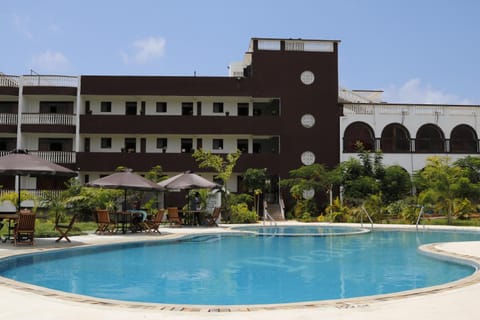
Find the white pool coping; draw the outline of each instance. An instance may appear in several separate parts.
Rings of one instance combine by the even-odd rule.
[[[167,305],[136,303],[98,299],[55,291],[24,284],[0,277],[0,319],[11,317],[17,320],[67,319],[164,319],[307,319],[433,319],[437,320],[448,319],[479,319],[478,302],[480,295],[480,271],[471,276],[464,279],[443,285],[393,294],[349,299],[276,305],[219,307],[211,306]],[[163,235],[134,234],[120,235],[90,235],[71,237],[72,243],[63,242],[55,244],[54,239],[38,239],[34,247],[27,246],[15,247],[11,244],[0,244],[0,257],[82,245],[91,245],[174,238],[184,234],[220,232],[229,232],[228,228],[162,228]],[[460,242],[435,244],[423,246],[421,250],[427,250],[432,254],[448,255],[449,259],[468,261],[480,266],[480,241],[478,242]],[[374,225],[375,228],[411,229],[413,226],[395,225]],[[426,227],[426,229],[480,230],[480,228],[436,227]],[[289,222],[286,224],[301,224]]]

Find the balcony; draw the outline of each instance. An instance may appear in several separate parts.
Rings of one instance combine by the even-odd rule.
[[[17,114],[9,113],[0,113],[0,132],[3,132],[16,133],[17,120],[18,118]]]
[[[22,116],[22,124],[32,124],[39,125],[37,124],[46,125],[56,125],[71,126],[75,126],[75,115],[71,114],[44,113],[23,113]]]
[[[51,162],[59,164],[74,164],[76,161],[76,153],[72,151],[37,151],[29,150],[29,153]],[[10,151],[0,151],[0,157],[6,155],[10,153]]]
[[[282,127],[280,117],[263,117],[229,116],[222,117],[216,116],[137,116],[115,115],[82,115],[80,118],[80,127],[81,133],[130,134],[152,134],[160,132],[174,134],[245,134],[245,133],[257,135],[275,135],[279,133]]]
[[[56,87],[78,87],[78,77],[72,76],[45,75],[28,75],[23,77],[23,86],[35,86]]]
[[[177,172],[182,172],[186,170],[203,171],[210,171],[207,169],[200,169],[190,153],[110,153],[88,152],[77,153],[77,170],[84,172],[88,171],[111,172],[115,170],[117,166],[124,166],[132,169],[138,172],[146,172],[156,165],[161,165],[164,171]],[[242,154],[234,169],[235,172],[243,172],[249,168],[269,168],[269,172],[275,173],[279,171],[280,158],[280,154]]]

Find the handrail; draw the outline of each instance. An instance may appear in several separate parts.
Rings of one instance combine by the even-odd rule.
[[[361,208],[362,210],[367,216],[371,224],[371,230],[373,230],[373,221],[370,216],[368,212],[365,208],[363,204]],[[361,215],[361,225],[363,228],[363,215]]]
[[[424,206],[421,206],[421,209],[417,218],[416,225],[416,229],[418,232],[418,227],[421,219],[424,213]]]
[[[267,204],[265,200],[263,203],[263,213],[263,225],[267,224],[266,223],[266,222],[267,217],[270,222],[270,226],[271,225],[277,226],[277,223],[273,217],[268,213],[267,208]]]

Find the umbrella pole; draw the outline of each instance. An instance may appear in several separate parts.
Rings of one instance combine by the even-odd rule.
[[[20,175],[17,175],[18,182],[17,187],[18,185],[18,198],[17,200],[18,210],[22,209],[20,208],[21,200],[21,179]]]
[[[123,212],[126,212],[127,206],[127,189],[125,189],[124,192],[124,199],[123,208]]]

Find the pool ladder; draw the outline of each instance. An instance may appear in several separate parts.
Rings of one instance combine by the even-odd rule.
[[[365,213],[369,220],[371,224],[371,230],[373,230],[373,221],[370,216],[364,205],[363,204],[361,208],[364,213]],[[363,228],[363,215],[359,216],[361,217],[361,225]]]
[[[263,206],[263,225],[267,224],[266,223],[266,220],[270,221],[270,225],[277,226],[277,223],[273,217],[268,213],[267,208],[267,203],[268,202],[264,201]]]
[[[421,207],[416,223],[416,229],[418,232],[418,228],[422,217],[423,217],[424,211],[424,206],[421,206]],[[425,230],[425,226],[423,223],[423,227]]]

